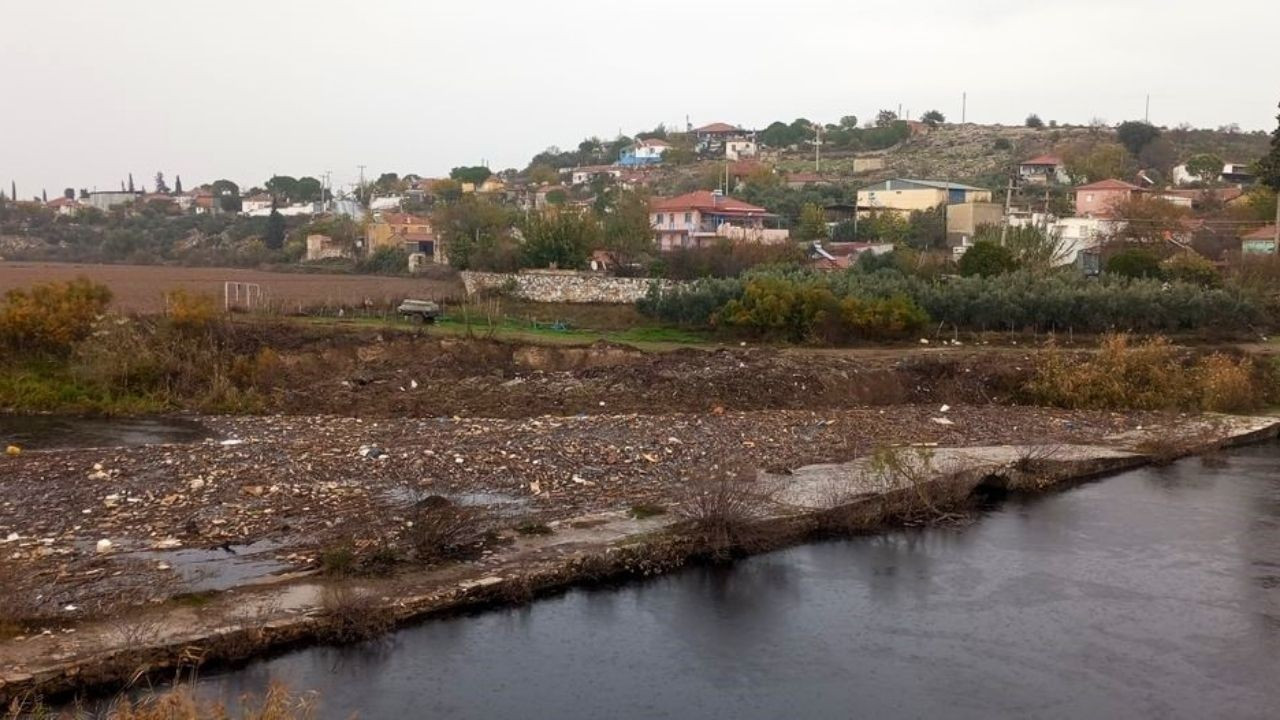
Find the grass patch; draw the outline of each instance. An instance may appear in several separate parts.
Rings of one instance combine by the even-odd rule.
[[[550,535],[554,532],[550,526],[544,523],[538,522],[526,522],[519,525],[515,528],[516,532],[522,535],[529,536],[541,536]]]
[[[336,576],[343,576],[349,574],[355,567],[357,558],[354,548],[348,540],[323,549],[319,558],[322,571],[327,575]]]
[[[634,519],[641,520],[664,515],[667,513],[667,508],[661,504],[651,503],[641,503],[630,506],[630,514]]]

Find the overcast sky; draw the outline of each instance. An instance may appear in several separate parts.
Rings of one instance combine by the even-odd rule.
[[[965,90],[971,122],[1018,124],[1031,112],[1066,123],[1140,118],[1149,92],[1153,123],[1271,130],[1280,96],[1280,61],[1275,53],[1279,0],[917,0],[910,2],[827,0],[626,0],[489,0],[485,2],[418,0],[221,0],[210,4],[159,0],[0,0],[0,184],[16,179],[21,197],[71,186],[113,189],[128,172],[150,188],[156,171],[182,176],[185,187],[226,176],[244,185],[259,184],[273,173],[314,176],[331,169],[336,184],[354,181],[361,163],[376,172],[444,174],[454,165],[487,163],[495,169],[525,166],[532,154],[554,144],[569,149],[587,135],[611,136],[667,124],[725,122],[761,127],[775,119],[835,120],[848,113],[867,119],[879,108],[910,108],[913,118],[931,107],[958,121]]]

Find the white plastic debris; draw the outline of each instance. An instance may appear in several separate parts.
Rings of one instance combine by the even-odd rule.
[[[943,404],[940,408],[939,412],[944,413],[948,412],[951,408],[948,404]]]
[[[955,425],[954,421],[947,418],[939,417],[935,417],[930,419],[933,423],[946,426]]]
[[[109,539],[101,539],[96,544],[96,552],[101,553],[107,553],[112,549],[113,545]]]
[[[219,444],[223,446],[235,446],[240,445],[244,443],[244,439],[232,438],[221,440]]]

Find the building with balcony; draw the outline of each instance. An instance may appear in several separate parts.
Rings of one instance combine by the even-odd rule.
[[[763,208],[732,198],[719,192],[697,191],[676,197],[655,199],[650,205],[650,222],[660,251],[707,246],[721,240],[772,244],[786,242],[790,240],[789,230],[766,227],[771,222],[776,222],[777,217]]]

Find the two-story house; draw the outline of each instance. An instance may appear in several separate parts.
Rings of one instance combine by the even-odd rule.
[[[1106,217],[1111,215],[1115,206],[1129,200],[1137,193],[1142,192],[1140,187],[1120,180],[1109,179],[1076,187],[1076,215],[1084,217]]]
[[[766,228],[766,220],[776,217],[763,208],[727,196],[717,191],[697,191],[676,197],[654,199],[650,206],[650,223],[660,250],[669,251],[678,248],[702,247],[724,239],[736,242],[780,243],[789,241],[789,230]]]
[[[422,253],[432,262],[446,263],[442,250],[436,241],[429,218],[412,214],[387,212],[379,214],[366,228],[367,251],[371,253],[385,247],[400,247],[411,253]]]
[[[1070,181],[1063,161],[1060,157],[1052,155],[1042,155],[1022,162],[1019,166],[1019,177],[1023,183],[1044,185],[1055,184],[1065,184]]]

